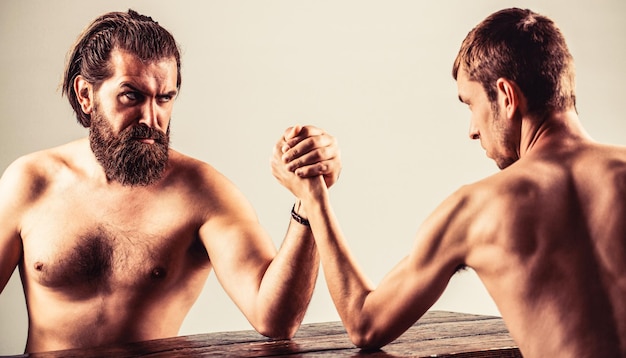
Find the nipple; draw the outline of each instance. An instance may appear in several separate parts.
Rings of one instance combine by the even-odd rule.
[[[44,264],[41,262],[36,262],[34,265],[35,270],[40,271],[44,270],[43,269]]]
[[[164,279],[166,276],[166,270],[162,267],[157,267],[153,269],[151,273],[151,277],[154,279]]]

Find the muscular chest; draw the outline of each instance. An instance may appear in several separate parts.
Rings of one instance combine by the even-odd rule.
[[[101,290],[148,287],[167,283],[186,272],[197,269],[207,263],[206,255],[197,241],[197,225],[187,211],[170,199],[156,196],[109,196],[93,195],[89,198],[76,195],[70,195],[63,197],[51,197],[32,211],[26,219],[22,237],[24,245],[24,269],[28,277],[44,286],[59,289],[66,288],[74,292],[81,289],[89,290]]]

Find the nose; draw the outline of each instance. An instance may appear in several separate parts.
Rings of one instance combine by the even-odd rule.
[[[155,100],[146,100],[143,105],[141,111],[139,123],[147,126],[153,128],[160,129],[160,122],[159,109],[158,105]]]
[[[480,138],[480,134],[479,130],[475,127],[473,123],[470,123],[469,134],[470,139],[475,140],[481,139]]]

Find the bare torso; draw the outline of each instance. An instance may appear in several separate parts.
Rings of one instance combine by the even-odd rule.
[[[571,149],[546,148],[541,153],[550,153],[544,157],[529,155],[503,171],[465,189],[474,213],[479,213],[469,229],[470,250],[467,265],[474,268],[497,304],[513,336],[526,356],[533,357],[555,356],[564,357],[626,356],[626,219],[626,149],[586,143],[576,143]]]
[[[33,196],[29,200],[31,204],[21,217],[21,234],[24,258],[19,265],[29,311],[29,333],[26,351],[37,351],[101,345],[112,342],[136,341],[176,335],[185,316],[200,292],[211,268],[207,253],[199,238],[199,229],[211,210],[194,201],[193,175],[187,175],[183,158],[175,152],[169,162],[178,167],[155,186],[130,188],[88,180],[89,172],[80,167],[81,158],[67,154],[85,149],[85,142],[58,148],[48,154],[49,161],[38,181],[33,183]]]

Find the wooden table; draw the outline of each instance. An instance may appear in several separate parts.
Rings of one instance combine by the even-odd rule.
[[[210,356],[249,357],[335,357],[339,356],[392,357],[522,357],[501,318],[439,311],[430,311],[400,337],[379,351],[371,352],[364,352],[352,345],[341,322],[304,324],[292,340],[270,340],[252,330],[191,335],[87,349],[79,349],[19,355],[14,357],[48,358],[53,357],[187,357]]]

